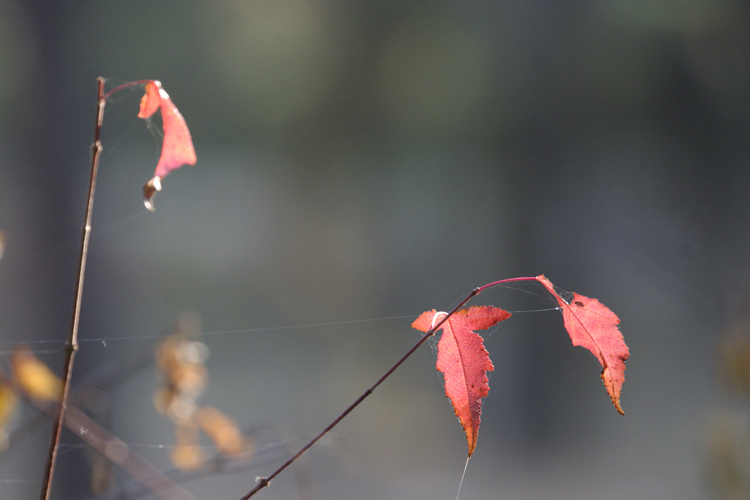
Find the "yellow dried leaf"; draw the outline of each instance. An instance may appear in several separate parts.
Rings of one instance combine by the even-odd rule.
[[[15,381],[30,398],[39,401],[59,401],[62,393],[62,382],[44,363],[39,360],[25,347],[21,347],[14,352],[11,359],[11,363]]]
[[[200,427],[216,445],[220,452],[224,454],[231,455],[237,454],[241,452],[245,449],[245,440],[241,432],[233,420],[228,417],[218,410],[212,407],[205,407],[199,409],[196,413],[196,421]]]
[[[171,460],[175,467],[182,470],[194,470],[199,468],[205,459],[205,454],[199,443],[198,433],[196,428],[189,425],[179,425],[175,427],[175,433],[177,438],[177,442],[170,455]]]
[[[9,446],[8,432],[6,427],[14,414],[18,404],[18,399],[9,383],[3,382],[0,385],[0,452],[4,451]]]
[[[7,383],[2,383],[0,386],[0,428],[4,427],[16,409],[18,400],[11,386]]]
[[[182,318],[179,323],[175,333],[167,337],[156,349],[156,361],[162,381],[162,385],[156,392],[154,399],[157,410],[179,424],[183,424],[187,421],[192,419],[196,405],[195,400],[204,390],[208,382],[208,372],[203,364],[208,354],[208,348],[201,342],[189,340],[185,331],[192,332],[197,331],[195,321]]]

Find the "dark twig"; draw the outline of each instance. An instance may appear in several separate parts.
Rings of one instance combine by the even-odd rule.
[[[446,315],[432,328],[420,338],[418,342],[413,346],[371,386],[325,428],[295,454],[268,476],[259,478],[255,487],[239,500],[247,500],[260,490],[269,486],[271,481],[279,474],[288,467],[342,420],[365,399],[409,357],[429,338],[457,311],[463,306],[487,286],[473,289],[453,310]]]
[[[521,277],[496,281],[474,289],[456,306],[439,321],[426,333],[382,376],[323,430],[288,460],[268,476],[259,478],[255,487],[239,500],[247,500],[260,490],[269,486],[271,481],[311,447],[342,420],[368,396],[430,337],[454,314],[470,300],[483,291],[498,285],[511,282],[536,280],[532,277]]]
[[[95,134],[94,142],[91,147],[92,151],[92,158],[90,179],[79,259],[78,279],[76,284],[75,297],[70,331],[68,340],[65,347],[66,357],[62,374],[62,391],[53,423],[48,455],[42,487],[41,500],[48,500],[50,495],[61,431],[64,419],[70,385],[70,380],[73,367],[75,354],[78,348],[78,332],[82,294],[89,240],[91,229],[91,222],[99,158],[102,148],[100,137],[105,101],[104,97],[104,78],[98,77],[98,93]]]

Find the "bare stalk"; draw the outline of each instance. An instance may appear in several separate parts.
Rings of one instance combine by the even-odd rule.
[[[61,430],[64,422],[71,377],[75,354],[78,348],[78,331],[85,270],[91,227],[91,222],[99,158],[102,148],[100,137],[105,102],[104,93],[104,78],[98,77],[98,93],[95,134],[94,142],[91,147],[92,151],[92,157],[90,179],[79,257],[78,277],[75,292],[75,297],[70,332],[65,348],[66,355],[62,375],[62,390],[53,423],[40,500],[48,500],[50,496]]]
[[[437,324],[421,337],[417,343],[413,346],[393,365],[371,386],[337,417],[317,435],[313,438],[294,455],[268,476],[259,478],[255,487],[239,500],[247,500],[265,487],[269,486],[271,481],[280,473],[288,467],[342,420],[367,397],[409,357],[428,339],[457,311],[487,286],[473,290],[452,310],[440,320]]]
[[[409,357],[429,338],[455,313],[471,299],[486,289],[502,284],[511,282],[537,280],[533,277],[519,277],[495,281],[472,290],[463,300],[421,337],[417,343],[413,346],[369,388],[317,435],[313,438],[294,455],[268,476],[259,478],[255,487],[239,500],[247,500],[260,490],[269,486],[271,481],[311,447],[334,427],[366,398]]]

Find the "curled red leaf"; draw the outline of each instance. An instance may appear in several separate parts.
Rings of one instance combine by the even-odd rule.
[[[620,321],[616,314],[597,300],[574,293],[571,302],[565,301],[554,289],[553,285],[545,276],[541,275],[535,278],[555,297],[563,312],[564,325],[572,341],[573,345],[585,347],[598,359],[603,368],[601,378],[609,395],[615,407],[620,414],[625,414],[620,405],[620,395],[624,380],[625,362],[629,356],[629,350],[619,329],[618,325]]]
[[[195,164],[197,160],[190,133],[184,118],[172,102],[169,96],[158,80],[151,80],[146,85],[146,91],[141,100],[138,117],[146,119],[152,116],[157,109],[161,109],[164,137],[161,155],[152,179],[144,187],[144,204],[150,211],[154,209],[152,202],[153,195],[161,189],[161,179],[166,176],[169,172],[186,164],[191,165]]]
[[[437,369],[443,373],[446,393],[452,404],[454,411],[465,431],[467,437],[468,455],[472,455],[476,446],[480,421],[482,400],[489,392],[487,372],[493,371],[494,367],[484,346],[482,337],[474,331],[489,328],[511,316],[507,311],[490,306],[476,306],[457,311],[438,328],[444,331],[438,343]],[[447,314],[433,310],[424,312],[411,326],[427,333]]]

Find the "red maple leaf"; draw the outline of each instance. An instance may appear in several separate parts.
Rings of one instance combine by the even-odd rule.
[[[480,421],[482,398],[487,396],[489,389],[487,372],[495,369],[484,346],[482,337],[473,331],[489,328],[511,316],[507,311],[489,306],[476,306],[457,311],[438,328],[444,331],[438,343],[437,369],[443,373],[446,393],[452,404],[455,413],[466,432],[469,457],[473,453],[476,446]],[[425,333],[432,330],[437,323],[445,317],[446,313],[433,310],[424,312],[411,326]]]
[[[153,177],[144,187],[144,203],[148,209],[153,211],[152,197],[156,192],[161,190],[161,179],[171,171],[186,164],[193,165],[197,160],[190,133],[184,118],[172,102],[169,96],[158,80],[151,80],[146,83],[146,92],[141,100],[138,118],[149,119],[160,107],[162,119],[164,136],[161,155]]]
[[[535,278],[556,298],[563,312],[564,325],[574,345],[584,347],[596,356],[603,368],[601,377],[607,391],[615,407],[620,414],[624,414],[619,401],[624,378],[625,362],[629,356],[629,350],[617,325],[620,321],[617,315],[597,300],[574,293],[571,302],[565,301],[554,289],[553,285],[545,276],[541,275]]]

